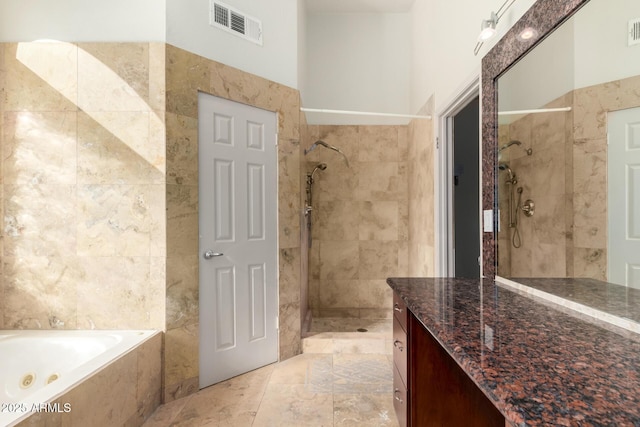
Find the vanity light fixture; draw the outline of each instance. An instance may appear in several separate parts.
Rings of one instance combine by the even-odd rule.
[[[478,37],[478,41],[474,50],[474,55],[477,55],[483,43],[493,37],[497,32],[496,28],[498,23],[500,19],[512,5],[516,0],[506,0],[498,10],[496,13],[492,11],[489,19],[482,21],[481,26],[481,31]]]
[[[481,27],[481,31],[478,37],[478,42],[483,42],[493,37],[496,33],[496,27],[498,20],[498,18],[495,12],[492,12],[490,19],[482,21]]]

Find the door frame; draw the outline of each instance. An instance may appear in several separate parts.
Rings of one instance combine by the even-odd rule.
[[[625,160],[625,169],[622,173],[619,168],[615,170],[611,167],[618,159],[611,155],[630,150],[624,146],[627,141],[621,138],[622,142],[614,137],[625,133],[617,126],[630,124],[627,115],[636,117],[636,114],[640,115],[640,106],[630,106],[626,108],[606,111],[606,191],[607,195],[606,230],[606,252],[607,256],[606,265],[606,281],[635,289],[630,282],[628,266],[627,262],[629,258],[624,261],[626,268],[623,274],[613,266],[621,267],[618,263],[613,263],[614,255],[619,255],[621,251],[628,253],[625,247],[629,238],[623,237],[622,241],[613,241],[616,237],[620,237],[620,234],[627,235],[629,225],[628,221],[623,221],[622,232],[615,224],[620,222],[615,220],[611,206],[617,206],[621,200],[624,207],[624,215],[629,219],[630,197],[628,192],[629,183],[626,179],[628,175],[628,164]],[[620,182],[614,179],[620,173],[625,174],[623,186],[619,186]],[[610,248],[625,248],[614,251]],[[624,276],[624,283],[621,282],[622,276]],[[631,254],[635,253],[631,247]],[[612,278],[612,272],[616,273]]]
[[[479,97],[480,106],[478,123],[480,132],[479,149],[480,172],[482,168],[481,120],[482,114],[480,79],[479,69],[458,89],[437,115],[438,128],[436,141],[437,157],[435,168],[436,207],[434,216],[435,222],[435,235],[436,255],[435,270],[437,277],[453,277],[455,273],[455,247],[453,220],[453,145],[454,141],[453,128],[454,117],[475,98]],[[479,206],[482,206],[482,176],[481,172],[479,178]],[[480,277],[483,273],[481,261],[480,266]],[[481,221],[481,212],[478,212],[478,220]],[[482,258],[482,247],[480,253]],[[479,240],[482,242],[482,235]]]
[[[197,144],[198,148],[197,164],[200,168],[201,160],[200,144],[201,140],[200,129],[202,112],[200,100],[201,96],[216,98],[224,103],[229,103],[241,105],[248,107],[252,109],[261,110],[272,114],[275,120],[274,151],[275,157],[272,165],[275,172],[275,193],[274,197],[275,235],[275,261],[273,266],[275,271],[275,332],[275,345],[276,349],[275,360],[270,363],[275,363],[281,361],[280,348],[280,284],[280,242],[279,238],[280,234],[279,227],[280,222],[279,209],[279,151],[278,147],[279,143],[279,112],[259,106],[213,94],[211,93],[199,90],[197,98],[198,130]],[[202,325],[201,314],[199,314],[198,336],[198,359],[199,363],[198,374],[198,390],[209,386],[202,386],[202,362],[201,357],[202,341],[202,335],[200,329]],[[200,295],[201,277],[201,270],[200,265],[203,254],[201,244],[200,222],[202,210],[198,209],[198,256],[198,290]],[[200,172],[198,172],[198,182],[197,187],[199,204],[200,203],[201,181]],[[198,301],[199,313],[202,313],[202,301],[199,296]]]

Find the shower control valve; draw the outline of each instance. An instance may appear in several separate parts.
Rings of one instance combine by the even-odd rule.
[[[529,217],[533,216],[535,211],[535,204],[532,199],[527,199],[521,208],[526,216]]]

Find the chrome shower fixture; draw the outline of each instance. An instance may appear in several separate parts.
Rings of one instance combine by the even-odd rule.
[[[501,148],[497,151],[500,153],[504,150],[514,145],[522,146],[522,142],[521,142],[517,140],[513,140],[509,142],[500,147]],[[525,149],[523,148],[525,151],[527,155],[531,156],[533,151],[531,148]]]
[[[315,167],[309,176],[310,176],[310,179],[313,180],[314,175],[318,169],[323,170],[323,171],[327,168],[327,164],[325,163],[319,163],[319,164],[315,166]]]
[[[311,172],[307,173],[306,178],[306,197],[304,211],[307,216],[312,210],[312,204],[313,198],[312,194],[314,181],[314,176],[317,170],[321,170],[324,171],[327,167],[327,163],[318,163]]]
[[[517,184],[517,178],[515,174],[508,165],[507,163],[499,163],[499,170],[507,172],[509,177],[507,181],[505,182],[508,184]]]
[[[522,144],[521,142],[516,140],[513,140],[503,145],[499,150],[500,151],[502,151],[514,145],[518,145],[518,146]]]
[[[319,146],[319,145],[329,149],[337,152],[343,156],[343,159],[348,167],[350,167],[348,159],[344,153],[338,148],[327,143],[321,140],[317,140],[319,141],[314,142],[309,148],[304,150],[304,154],[306,155],[312,151]]]

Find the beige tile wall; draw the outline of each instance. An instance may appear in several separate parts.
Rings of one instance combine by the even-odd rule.
[[[503,161],[507,161],[518,176],[519,186],[524,186],[523,199],[532,198],[536,204],[536,214],[531,218],[520,217],[520,228],[523,244],[518,250],[510,244],[511,236],[507,226],[506,187],[502,183],[507,175],[500,173],[500,198],[502,231],[499,236],[499,274],[514,277],[587,277],[606,280],[607,256],[607,112],[640,106],[640,76],[575,90],[551,103],[548,107],[573,106],[573,111],[566,113],[550,113],[530,115],[500,129],[500,145],[514,139],[522,141],[524,148],[533,148],[533,155],[528,157],[520,147],[512,147],[503,154]]]
[[[199,367],[198,356],[198,262],[197,97],[199,91],[272,111],[278,112],[279,134],[278,157],[279,249],[280,359],[284,360],[300,352],[300,233],[299,214],[300,204],[299,159],[299,91],[263,79],[171,46],[166,45],[166,72],[167,184],[166,188],[167,210],[167,313],[165,349],[164,399],[168,401],[197,391]]]
[[[195,391],[198,384],[198,253],[197,94],[199,90],[278,113],[280,296],[280,359],[300,353],[300,195],[299,92],[162,43],[21,43],[0,45],[0,99],[2,250],[0,293],[0,328],[151,328],[165,330],[163,396],[168,401]]]
[[[640,106],[640,75],[585,88],[574,91],[574,109],[573,180],[574,184],[573,199],[573,231],[574,245],[572,262],[575,275],[581,277],[593,277],[605,280],[607,276],[607,194],[607,112],[636,107]]]
[[[409,236],[408,275],[414,277],[424,277],[435,276],[435,248],[434,211],[435,207],[434,168],[435,157],[433,121],[429,119],[415,119],[410,122],[408,131],[409,147],[409,185],[408,189],[409,197]],[[434,99],[430,98],[418,114],[427,115],[433,115]]]
[[[309,244],[310,232],[308,225],[307,217],[301,209],[300,213],[301,229],[301,244],[300,267],[300,304],[301,328],[303,333],[310,329],[311,314],[309,300]],[[300,155],[300,185],[300,206],[304,209],[306,197],[306,159],[304,155]],[[310,138],[309,133],[309,127],[307,124],[305,115],[303,112],[300,116],[300,139],[305,147]]]
[[[310,171],[320,162],[327,163],[327,169],[315,174],[312,220],[312,244],[309,263],[309,303],[314,316],[325,317],[345,316],[360,317],[384,317],[389,315],[391,306],[391,292],[386,282],[387,277],[408,274],[408,139],[406,126],[310,126],[303,146],[308,147],[318,139],[340,148],[349,159],[349,167],[338,153],[319,147],[305,157],[303,175]]]
[[[513,191],[514,203],[531,199],[535,202],[535,215],[527,218],[521,210],[517,216],[518,230],[522,247],[517,248],[513,246],[515,228],[509,228],[509,219],[508,194],[511,190],[511,186],[505,184],[508,175],[504,170],[499,173],[501,220],[501,229],[499,235],[499,258],[505,262],[507,252],[510,257],[510,277],[529,277],[534,273],[539,277],[567,277],[567,250],[572,246],[567,244],[567,238],[571,238],[565,219],[568,197],[571,193],[570,180],[565,179],[571,168],[572,157],[570,151],[572,143],[570,132],[572,125],[572,117],[569,113],[553,113],[531,114],[511,124],[508,129],[509,134],[499,137],[502,145],[512,140],[520,141],[522,145],[514,145],[501,152],[501,161],[508,164],[518,179],[514,189],[523,188],[520,196],[517,191]],[[567,95],[549,104],[549,108],[571,105],[571,96]],[[526,149],[532,149],[532,155],[527,155]],[[506,273],[505,269],[500,268],[500,273]]]
[[[2,45],[2,129],[1,134],[2,202],[2,297],[3,326],[10,329],[31,328],[91,329],[96,328],[164,328],[164,279],[155,268],[165,257],[164,211],[165,165],[163,114],[163,96],[158,94],[150,64],[161,45],[145,43],[80,43],[12,43]]]
[[[4,216],[4,177],[2,155],[1,146],[2,148],[4,137],[4,115],[6,94],[7,90],[6,85],[5,48],[5,44],[0,42],[0,256],[0,329],[4,329],[5,306],[4,301],[4,273],[3,262],[1,262],[1,256],[4,256],[4,229],[2,219]]]

